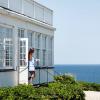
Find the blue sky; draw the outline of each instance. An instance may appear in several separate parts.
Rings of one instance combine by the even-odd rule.
[[[54,54],[54,58],[55,64],[100,64],[100,0],[35,0],[42,4],[54,10],[54,27],[56,27],[55,37],[55,41],[54,46],[55,44]]]

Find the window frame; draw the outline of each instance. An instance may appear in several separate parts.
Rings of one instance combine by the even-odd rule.
[[[18,38],[25,38],[25,29],[23,28],[18,28]]]
[[[44,48],[43,53],[43,66],[46,66],[46,50]]]
[[[3,47],[2,50],[3,54],[2,57],[1,61],[2,59],[2,66],[0,66],[0,70],[8,70],[12,69],[10,70],[14,69],[14,58],[13,54],[15,53],[12,53],[8,54],[10,58],[10,55],[12,57],[12,61],[8,63],[12,63],[12,66],[9,65],[8,67],[6,64],[7,63],[6,60],[7,62],[6,55],[5,49],[6,51],[5,47],[6,49],[6,44],[8,47],[8,49],[10,45],[11,47],[13,52],[14,52],[14,48],[13,47],[14,43],[12,41],[13,41],[13,30],[14,30],[12,26],[10,26],[0,25],[0,26],[2,29],[1,33],[2,32],[4,35],[3,40],[1,42],[3,43],[0,43]],[[9,36],[9,32],[6,30],[11,30],[11,34],[10,32],[11,36],[12,37],[7,37],[7,33]],[[13,43],[7,45],[6,43],[6,39],[8,41],[10,41]],[[8,59],[9,62],[11,59]],[[2,31],[4,30],[5,30],[7,31]],[[10,50],[11,50],[11,49],[10,48]]]
[[[19,56],[19,65],[18,63],[19,66],[24,68],[25,67],[26,67],[28,60],[28,55],[27,57],[28,51],[28,38],[20,38],[19,41],[20,43],[19,44],[19,54],[18,52]],[[21,46],[20,44],[22,42],[22,44]],[[23,45],[24,42],[26,44]],[[20,49],[22,49],[22,53],[21,50]],[[26,49],[23,49],[24,48]],[[22,57],[21,58],[21,56],[22,56]],[[20,63],[20,61],[21,61],[21,62]]]

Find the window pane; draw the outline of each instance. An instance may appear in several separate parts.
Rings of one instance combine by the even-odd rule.
[[[1,59],[0,61],[0,67],[4,66],[3,65],[3,63]]]
[[[6,66],[9,66],[9,60],[6,60]]]
[[[18,37],[20,38],[24,38],[24,29],[18,29]]]
[[[20,41],[20,46],[22,46],[22,41]]]
[[[20,59],[25,59],[25,56],[27,55],[23,54],[20,54]]]
[[[24,40],[22,43],[22,46],[26,46],[26,42]]]
[[[23,59],[21,60],[20,61],[20,66],[25,66],[25,60]]]
[[[47,51],[43,50],[43,66],[45,66],[46,58],[46,52]]]
[[[0,67],[12,67],[13,65],[13,32],[12,28],[0,27]]]
[[[3,59],[4,53],[3,44],[0,44],[0,67],[3,67]]]
[[[19,60],[20,58],[20,66],[21,66],[25,67],[26,65],[25,66],[26,62],[25,64],[26,58],[26,40],[20,40],[20,49],[19,53],[20,57]]]
[[[13,56],[13,52],[12,47],[13,49],[12,45],[13,47],[12,42],[12,40],[11,39],[7,39],[5,42],[5,54],[6,58],[5,56],[5,62],[6,64],[4,65],[9,66],[10,66],[11,68],[12,64],[13,60],[12,62]]]
[[[28,48],[30,48],[34,47],[34,43],[35,45],[34,40],[34,32],[32,31],[28,31],[27,36],[28,34]]]
[[[13,66],[12,60],[10,60],[10,66]]]
[[[40,33],[37,38],[38,38],[37,43],[38,41],[38,48],[40,48]]]
[[[6,54],[6,59],[9,59],[9,54]]]
[[[22,67],[22,60],[20,60],[20,64]]]
[[[6,36],[7,38],[11,38],[12,36],[12,29],[7,28],[5,31],[6,31]]]

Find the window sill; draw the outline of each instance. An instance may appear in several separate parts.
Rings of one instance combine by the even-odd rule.
[[[0,68],[0,72],[3,72],[14,71],[14,69],[10,67],[11,68]]]

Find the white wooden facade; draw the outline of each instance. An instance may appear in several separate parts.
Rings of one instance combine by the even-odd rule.
[[[54,57],[54,33],[55,29],[53,26],[53,11],[46,7],[38,3],[33,0],[0,0],[0,87],[3,86],[14,86],[20,84],[28,84],[28,69],[27,65],[28,59],[28,51],[31,47],[35,48],[34,58],[39,58],[40,60],[40,62],[35,64],[36,70],[36,76],[34,80],[33,79],[33,84],[37,84],[49,82],[53,81],[54,69],[53,71]]]

